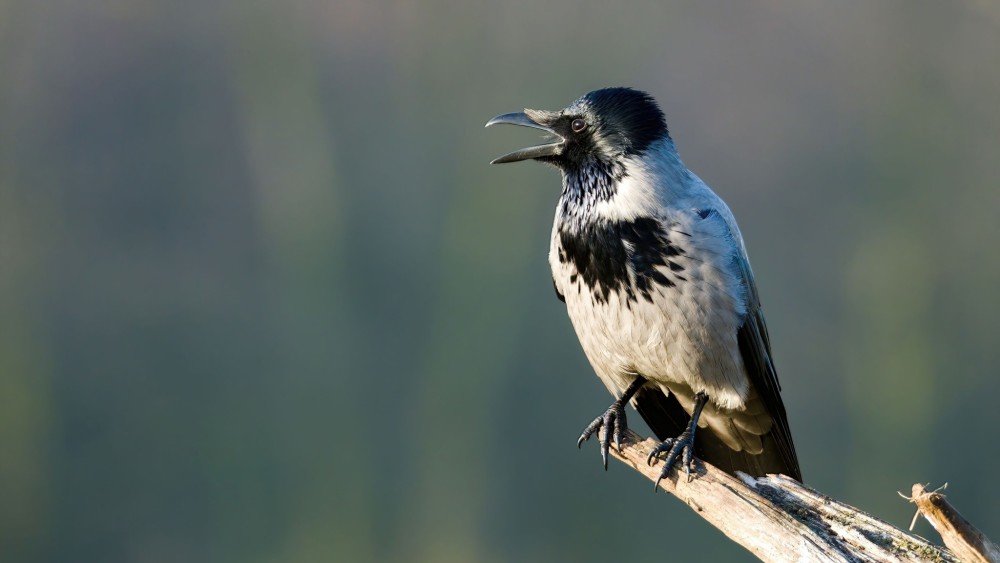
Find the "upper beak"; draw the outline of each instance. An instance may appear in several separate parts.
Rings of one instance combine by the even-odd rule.
[[[548,157],[553,157],[561,155],[564,147],[564,140],[560,137],[557,142],[537,145],[517,150],[494,159],[490,164],[506,163]],[[518,112],[503,114],[493,118],[486,123],[486,127],[498,124],[509,124],[530,127],[542,130],[549,134],[558,136],[553,129],[537,121],[547,112],[532,110],[527,110],[523,112]],[[534,115],[536,118],[529,117],[529,114]]]

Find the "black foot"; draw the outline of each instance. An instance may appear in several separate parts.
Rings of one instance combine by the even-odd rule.
[[[577,441],[578,448],[596,432],[603,427],[605,432],[601,440],[601,453],[604,469],[607,470],[608,464],[608,454],[612,437],[616,447],[620,450],[622,438],[628,428],[626,416],[624,407],[635,393],[647,381],[640,376],[631,383],[620,398],[615,401],[602,415],[594,419],[585,429]]]
[[[690,483],[690,471],[693,461],[694,433],[689,428],[676,438],[667,438],[651,451],[647,459],[647,464],[652,465],[657,456],[664,452],[669,452],[664,461],[664,465],[654,486],[654,490],[658,490],[659,482],[668,475],[680,455],[686,478]]]
[[[698,419],[704,406],[708,399],[707,395],[699,392],[695,397],[695,402],[690,422],[686,430],[675,438],[669,438],[665,440],[652,450],[647,458],[647,464],[652,465],[657,456],[664,452],[669,452],[664,460],[664,465],[654,486],[654,492],[658,489],[660,481],[667,476],[676,463],[679,457],[684,468],[686,480],[690,482],[690,472],[693,462],[694,442]]]
[[[596,418],[588,425],[579,438],[577,444],[579,448],[596,432],[603,427],[605,431],[600,441],[601,453],[604,469],[607,470],[610,441],[613,435],[616,448],[620,449],[622,436],[627,428],[627,420],[623,404],[616,400],[602,415]]]

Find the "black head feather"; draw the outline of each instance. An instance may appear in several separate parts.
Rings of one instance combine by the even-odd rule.
[[[641,154],[655,141],[668,137],[668,131],[665,117],[653,97],[642,91],[624,87],[597,90],[587,94],[569,107],[579,106],[596,119],[597,129],[607,141],[621,149],[624,155]]]
[[[653,98],[644,92],[624,87],[617,87],[592,91],[575,101],[563,110],[554,112],[531,110],[525,110],[530,118],[548,127],[563,140],[563,147],[559,155],[539,159],[556,165],[568,171],[591,167],[601,163],[606,167],[621,164],[622,159],[642,154],[654,143],[660,140],[670,139],[664,115]]]
[[[598,202],[610,199],[616,192],[618,183],[627,176],[628,159],[642,155],[661,142],[666,142],[665,150],[673,150],[664,116],[654,99],[644,92],[626,87],[617,87],[591,91],[562,110],[554,111],[525,109],[523,113],[503,114],[491,120],[487,125],[502,123],[540,128],[555,137],[555,141],[515,151],[496,159],[495,163],[513,162],[531,159],[555,165],[562,170],[564,182],[563,205],[567,211],[585,211]]]

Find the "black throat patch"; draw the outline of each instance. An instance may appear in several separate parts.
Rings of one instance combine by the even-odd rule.
[[[602,161],[593,159],[584,166],[574,169],[564,171],[563,182],[563,190],[561,198],[562,214],[568,217],[572,216],[581,217],[587,214],[596,204],[610,200],[616,194],[618,185],[627,175],[625,168],[621,163]]]
[[[576,228],[560,227],[558,254],[560,263],[571,265],[576,271],[569,279],[574,284],[578,276],[589,290],[595,303],[607,303],[612,291],[623,292],[627,302],[636,302],[638,294],[651,303],[655,286],[670,288],[687,279],[680,274],[685,268],[674,259],[684,254],[684,250],[671,241],[666,230],[658,220],[646,217],[628,221],[591,221]],[[634,283],[629,274],[630,269],[634,276]]]

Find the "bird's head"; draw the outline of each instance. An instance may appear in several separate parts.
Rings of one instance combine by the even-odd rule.
[[[553,136],[552,142],[529,147],[512,152],[493,160],[494,164],[532,159],[552,164],[569,173],[592,166],[613,165],[633,156],[640,156],[654,143],[669,137],[664,115],[650,95],[634,89],[620,87],[591,91],[562,110],[554,111],[526,109],[522,112],[503,114],[492,119],[485,125],[506,124],[519,125],[540,129]]]

